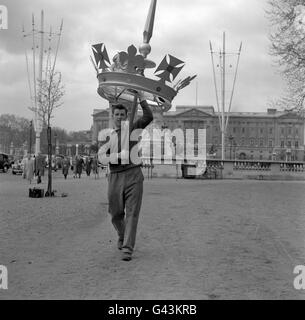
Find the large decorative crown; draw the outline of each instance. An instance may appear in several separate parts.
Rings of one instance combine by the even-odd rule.
[[[184,62],[170,55],[166,55],[154,72],[159,79],[154,80],[146,77],[144,73],[145,69],[157,67],[155,63],[146,57],[151,52],[151,47],[149,43],[153,30],[154,18],[157,0],[151,0],[151,3],[143,34],[143,43],[139,48],[139,54],[137,54],[137,50],[134,45],[130,45],[126,52],[122,51],[117,53],[110,62],[106,48],[103,43],[96,44],[91,47],[94,55],[94,61],[91,57],[91,59],[96,70],[99,83],[98,90],[99,95],[106,99],[111,103],[133,103],[136,91],[142,91],[147,101],[152,109],[160,109],[167,112],[171,107],[172,100],[180,90],[188,85],[196,76],[188,77],[173,84],[172,83],[178,74],[184,66]]]
[[[97,75],[99,81],[98,94],[112,103],[133,102],[134,91],[140,90],[144,92],[145,97],[151,106],[162,109],[162,111],[168,111],[171,107],[171,103],[177,92],[189,84],[196,76],[190,77],[180,80],[172,86],[166,85],[173,81],[184,66],[184,62],[170,55],[166,55],[154,72],[156,76],[160,80],[155,80],[145,77],[144,72],[145,68],[152,68],[156,66],[154,62],[145,58],[141,55],[137,53],[137,48],[133,45],[128,46],[127,52],[121,51],[114,56],[110,65],[110,63],[107,51],[104,43],[92,45]]]

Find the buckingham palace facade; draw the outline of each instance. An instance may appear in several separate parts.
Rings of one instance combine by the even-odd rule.
[[[273,160],[290,161],[305,161],[304,146],[304,118],[297,113],[268,108],[265,112],[230,112],[225,140],[225,159]],[[213,106],[188,106],[176,106],[176,110],[163,113],[154,113],[154,125],[162,129],[166,128],[173,130],[177,128],[185,129],[206,129],[206,140],[208,157],[217,159],[221,159],[221,134],[219,118],[220,114],[215,111]],[[94,109],[93,114],[92,139],[92,143],[96,143],[99,130],[109,127],[109,109]]]

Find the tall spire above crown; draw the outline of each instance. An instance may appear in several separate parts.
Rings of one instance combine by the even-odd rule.
[[[156,7],[157,0],[151,0],[151,2],[149,10],[144,29],[143,34],[143,44],[139,46],[139,51],[144,58],[146,58],[149,53],[150,53],[151,49],[149,42],[152,36],[153,32],[154,22]]]

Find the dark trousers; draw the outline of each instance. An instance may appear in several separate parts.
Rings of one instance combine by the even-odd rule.
[[[143,193],[143,182],[144,178],[140,167],[135,167],[124,171],[110,174],[108,178],[108,189],[109,211],[112,218],[112,223],[118,234],[119,239],[123,239],[123,251],[133,252],[135,244],[137,228]]]

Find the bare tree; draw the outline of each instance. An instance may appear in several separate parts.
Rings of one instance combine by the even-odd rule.
[[[269,0],[268,3],[269,7],[266,11],[267,15],[271,22],[272,31],[270,32],[271,47],[270,53],[274,56],[287,83],[287,91],[282,98],[275,104],[283,106],[287,109],[294,110],[304,110],[305,90],[305,0]]]
[[[48,186],[46,196],[51,196],[55,194],[52,190],[52,152],[51,129],[51,120],[54,116],[53,117],[54,110],[58,108],[63,104],[62,99],[64,95],[64,87],[62,83],[61,72],[56,72],[50,68],[46,73],[46,77],[38,84],[40,88],[37,99],[39,107],[38,112],[39,117],[42,119],[43,126],[47,127],[48,156]],[[34,112],[33,108],[29,108]]]
[[[54,116],[53,115],[55,109],[60,107],[64,103],[61,101],[64,94],[64,87],[62,83],[61,72],[52,72],[52,70],[48,70],[45,79],[41,81],[38,85],[41,89],[38,93],[37,100],[39,105],[38,112],[39,117],[42,119],[43,126],[51,127],[51,120]],[[35,107],[30,107],[31,111],[35,112]]]

